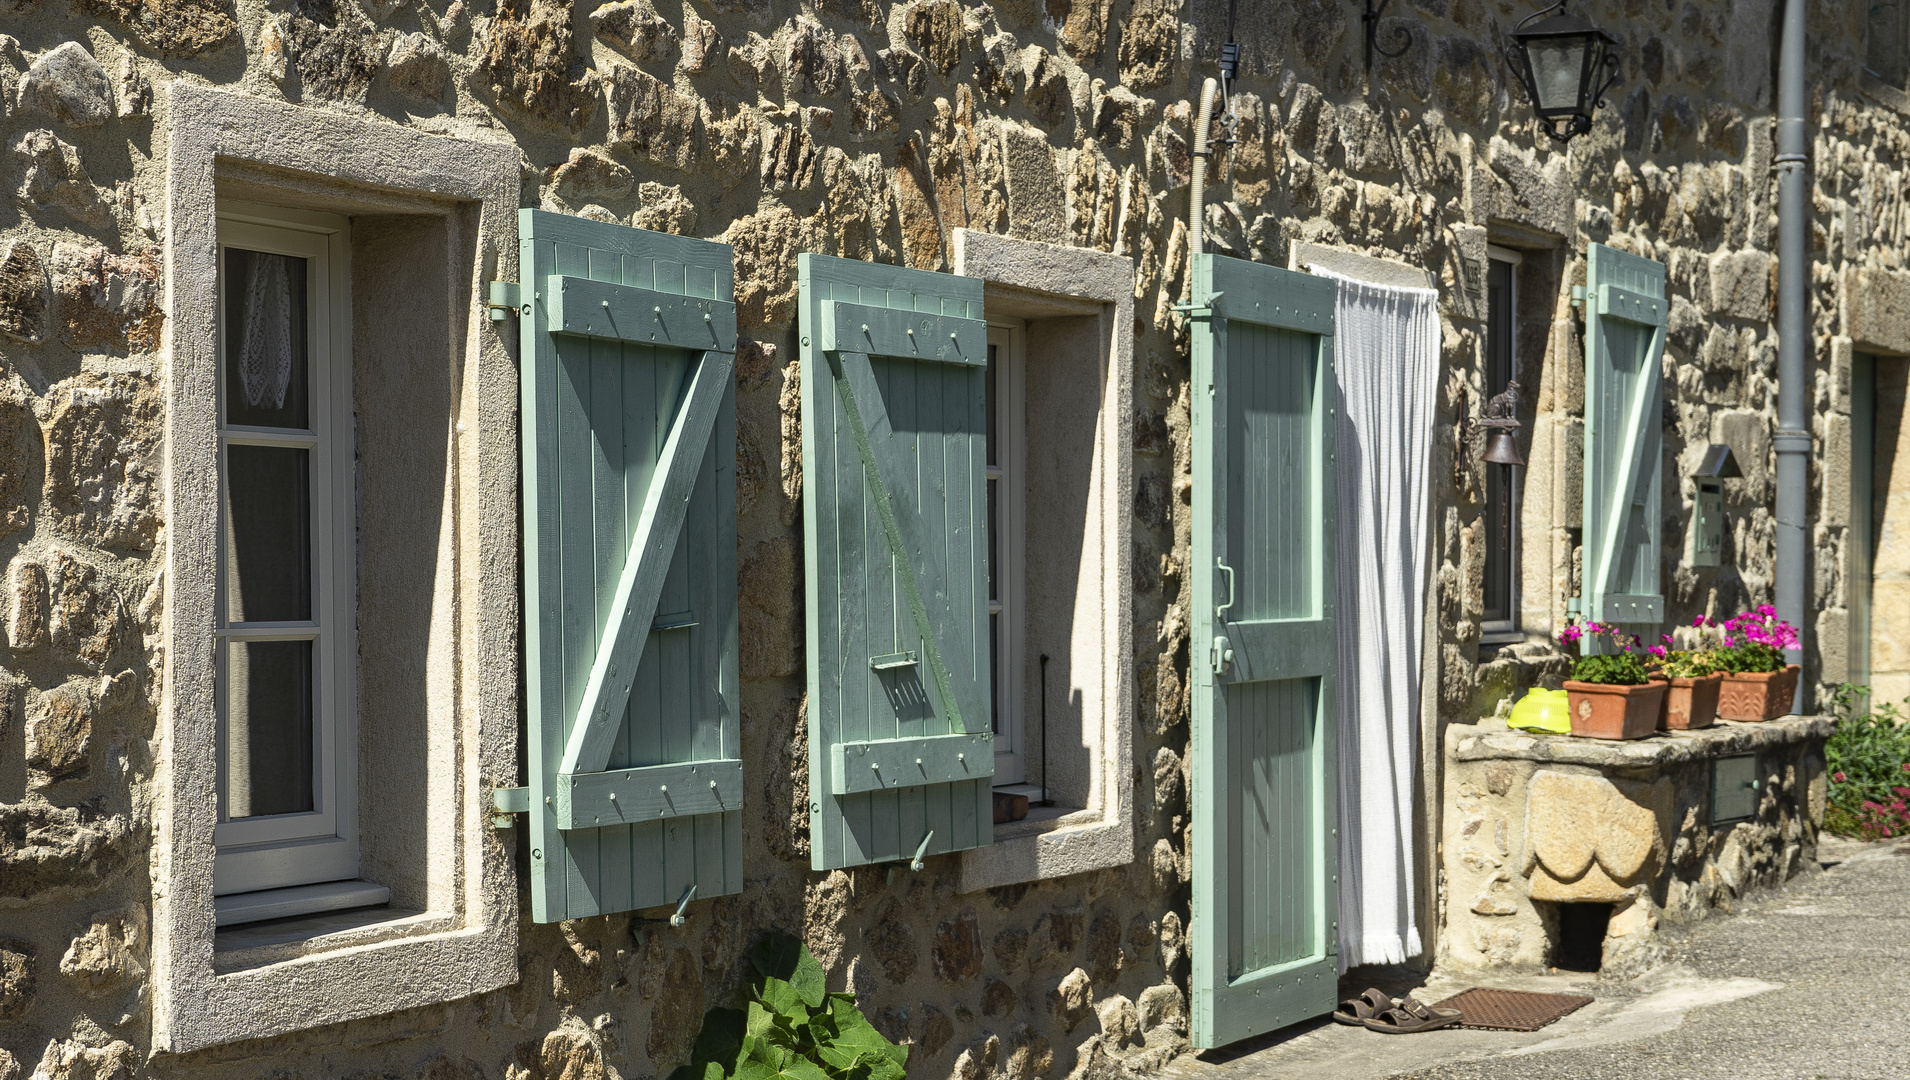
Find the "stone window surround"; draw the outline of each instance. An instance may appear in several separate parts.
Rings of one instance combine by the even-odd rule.
[[[176,1053],[402,1010],[492,990],[516,981],[516,884],[511,845],[491,836],[487,808],[492,786],[516,782],[516,376],[509,327],[486,320],[478,298],[484,280],[514,277],[518,157],[515,147],[447,138],[316,109],[233,94],[178,80],[166,91],[166,510],[164,672],[154,789],[153,1050]],[[256,953],[215,953],[213,870],[215,728],[211,671],[216,510],[216,203],[220,195],[344,213],[386,215],[381,222],[429,222],[476,253],[475,266],[452,265],[445,288],[468,290],[461,338],[447,338],[451,418],[441,548],[435,573],[417,739],[432,751],[418,778],[434,795],[426,804],[456,809],[413,825],[409,855],[422,869],[418,914]]]
[[[1126,865],[1135,859],[1134,734],[1135,711],[1132,547],[1134,362],[1133,357],[1133,263],[1128,257],[956,228],[952,236],[953,273],[984,279],[987,314],[1028,320],[1029,332],[1028,396],[1032,400],[1042,392],[1037,369],[1077,351],[1073,361],[1098,370],[1086,503],[1089,529],[1079,542],[1079,566],[1066,567],[1083,586],[1076,591],[1069,634],[1071,655],[1086,658],[1063,667],[1061,684],[1050,683],[1051,701],[1079,702],[1079,741],[1088,774],[1071,780],[1087,792],[1083,808],[1055,817],[996,826],[992,845],[963,852],[958,892],[966,892]],[[1096,319],[1093,353],[1066,348],[1081,335],[1041,341],[1043,320]],[[1024,564],[1032,586],[1044,574],[1036,545],[1030,544]],[[1029,471],[1039,471],[1031,453]]]

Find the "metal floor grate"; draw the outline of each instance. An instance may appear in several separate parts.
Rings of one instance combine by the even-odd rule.
[[[1523,1031],[1535,1031],[1592,1002],[1594,998],[1580,995],[1556,994],[1472,988],[1438,1003],[1437,1007],[1461,1009],[1463,1027]]]

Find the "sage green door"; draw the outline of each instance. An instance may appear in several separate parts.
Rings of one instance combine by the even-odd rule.
[[[1193,1043],[1198,1049],[1219,1046],[1329,1012],[1336,998],[1337,818],[1334,703],[1335,666],[1333,480],[1333,285],[1323,279],[1219,255],[1194,257],[1193,377],[1194,395],[1192,754],[1193,839],[1192,956]]]

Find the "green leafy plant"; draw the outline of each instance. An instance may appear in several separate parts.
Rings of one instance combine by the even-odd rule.
[[[691,1061],[672,1072],[672,1080],[904,1080],[907,1050],[886,1039],[856,1007],[854,994],[826,992],[823,969],[796,937],[777,931],[750,952],[754,973],[747,990],[747,1003],[744,1009],[718,1008],[709,1010],[696,1040]]]
[[[1886,703],[1864,707],[1870,695],[1868,687],[1844,684],[1833,697],[1836,725],[1825,747],[1830,780],[1824,827],[1831,833],[1867,839],[1879,839],[1910,835],[1910,727],[1903,707]]]
[[[1659,659],[1659,667],[1667,678],[1705,678],[1721,670],[1717,656],[1708,651],[1667,650]]]
[[[1571,678],[1576,681],[1610,685],[1643,685],[1649,681],[1650,674],[1637,650],[1638,637],[1625,634],[1616,626],[1599,622],[1581,623],[1574,619],[1559,632],[1558,639],[1563,646],[1577,646],[1583,637],[1607,636],[1621,651],[1617,653],[1580,656],[1574,663]]]
[[[1612,685],[1642,685],[1649,681],[1649,675],[1642,661],[1634,654],[1627,652],[1615,654],[1603,654],[1581,657],[1574,663],[1572,678],[1581,682]]]

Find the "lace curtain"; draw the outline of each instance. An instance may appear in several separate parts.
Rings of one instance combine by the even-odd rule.
[[[290,257],[260,252],[251,252],[244,287],[244,307],[240,338],[240,377],[248,406],[278,409],[283,407],[293,371],[293,330]]]

